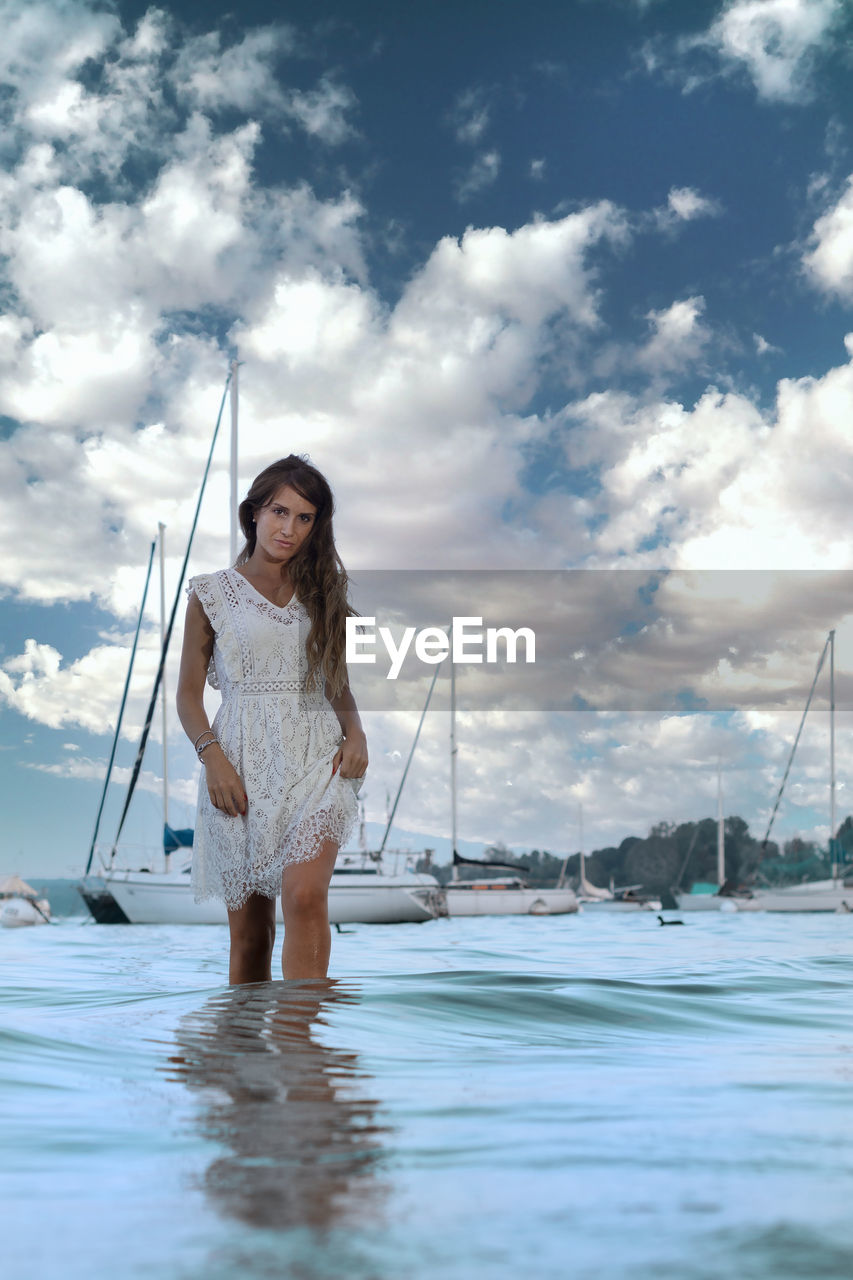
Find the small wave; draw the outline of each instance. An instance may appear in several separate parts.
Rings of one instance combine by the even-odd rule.
[[[831,1004],[824,1009],[818,997],[827,993],[827,984],[812,979],[786,980],[773,976],[725,983],[624,980],[523,975],[503,972],[458,971],[394,977],[366,983],[362,995],[366,1010],[393,1010],[427,1038],[436,1033],[502,1039],[519,1035],[533,1043],[570,1041],[592,1031],[624,1036],[697,1035],[736,1033],[760,1027],[765,1035],[775,1028],[780,1034],[794,1027],[837,1027],[837,1011]],[[829,987],[840,997],[847,987],[840,982]]]

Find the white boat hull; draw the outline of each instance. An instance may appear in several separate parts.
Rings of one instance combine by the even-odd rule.
[[[705,911],[744,912],[757,911],[780,912],[838,912],[853,911],[853,885],[846,886],[840,881],[827,880],[776,889],[754,889],[750,896],[738,896],[711,894],[675,894],[680,911]]]
[[[591,910],[597,912],[601,911],[612,912],[634,912],[642,910],[657,912],[663,909],[660,900],[650,899],[643,901],[638,901],[615,899],[581,899],[581,906],[584,912]]]
[[[49,923],[49,905],[45,899],[40,899],[37,906],[29,898],[13,897],[5,900],[0,904],[0,927],[11,928]]]
[[[444,888],[444,895],[447,906],[447,914],[451,917],[466,916],[519,915],[554,915],[578,912],[577,898],[571,889],[545,889],[523,888],[490,889],[486,888],[454,888],[451,883]]]
[[[683,912],[734,911],[739,909],[741,903],[749,901],[744,898],[735,898],[727,895],[721,896],[715,893],[692,894],[686,893],[676,893],[674,896],[678,906],[678,910]]]
[[[777,889],[755,889],[750,899],[733,899],[738,911],[800,912],[845,912],[853,909],[853,885],[844,885],[842,880],[825,880]]]
[[[440,910],[438,884],[434,877],[416,872],[387,875],[368,872],[333,875],[329,890],[329,917],[332,924],[365,923],[418,923],[433,919]],[[100,879],[131,924],[227,924],[227,912],[223,902],[214,899],[195,903],[188,874],[179,872],[164,873],[132,871],[116,871]],[[276,920],[283,924],[280,897],[276,902]]]

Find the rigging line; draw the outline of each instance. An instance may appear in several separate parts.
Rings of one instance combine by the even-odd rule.
[[[784,774],[761,846],[762,855],[766,849],[771,829],[774,822],[790,770],[812,698],[830,643],[830,636],[828,636],[822,651],[797,733],[790,754]]]
[[[383,853],[393,822],[396,811],[417,744],[429,704],[438,676],[441,665],[441,662],[436,667],[427,695],[416,732],[387,823],[380,847],[375,856],[377,860]]]
[[[164,635],[159,664],[145,720],[124,806],[110,855],[110,862],[115,858],[117,846],[139,775],[146,745],[154,715],[159,688],[163,675],[169,645],[196,529],[200,511],[233,371],[229,371],[225,384],[208,456],[199,491],[197,503],[175,596],[167,628]]]
[[[681,867],[678,877],[675,882],[674,887],[676,891],[680,889],[683,878],[688,864],[699,834],[699,823],[697,823],[692,836],[687,852],[683,861]]]
[[[152,541],[147,571],[134,639],[132,646],[126,680],[118,714],[116,726],[99,806],[95,822],[89,854],[84,874],[88,875],[92,865],[99,828],[117,748],[122,721],[128,695],[137,647],[152,570],[156,541]]]

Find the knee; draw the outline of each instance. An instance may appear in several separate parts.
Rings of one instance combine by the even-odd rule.
[[[285,885],[283,896],[283,906],[287,915],[311,916],[317,916],[325,914],[327,907],[327,886],[308,879],[299,878]]]
[[[271,957],[273,950],[275,938],[275,926],[274,922],[270,925],[266,924],[254,927],[251,931],[240,931],[232,934],[231,941],[231,952],[244,962],[249,963],[262,963]]]

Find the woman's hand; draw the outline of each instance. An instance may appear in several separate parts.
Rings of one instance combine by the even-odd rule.
[[[333,776],[339,767],[341,776],[345,778],[363,778],[368,765],[368,758],[366,736],[360,728],[353,728],[344,740],[333,760]]]
[[[202,759],[204,765],[209,796],[214,807],[232,816],[246,816],[248,800],[244,785],[238,774],[225,755],[219,743],[214,743],[203,752]]]

